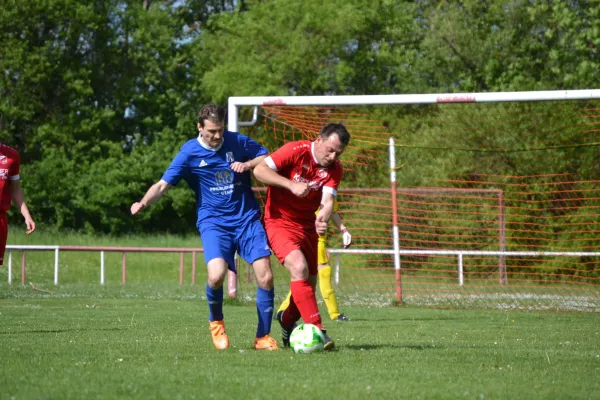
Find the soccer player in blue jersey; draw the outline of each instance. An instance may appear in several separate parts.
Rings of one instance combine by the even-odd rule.
[[[228,349],[229,341],[225,329],[223,311],[223,283],[229,269],[235,272],[234,257],[236,252],[253,266],[258,285],[256,300],[258,324],[254,346],[257,350],[279,350],[276,341],[270,336],[271,322],[274,306],[273,276],[270,264],[270,251],[266,234],[260,219],[260,209],[251,189],[250,171],[267,156],[268,151],[255,141],[236,132],[224,130],[225,109],[209,103],[201,109],[198,115],[199,137],[186,142],[173,160],[161,179],[148,190],[141,201],[131,205],[131,213],[136,214],[159,199],[171,186],[175,185],[183,178],[196,193],[197,213],[197,227],[201,236],[208,273],[206,292],[209,309],[209,325],[214,346],[218,349]]]

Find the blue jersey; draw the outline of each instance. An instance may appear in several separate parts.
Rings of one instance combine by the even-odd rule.
[[[233,171],[229,166],[234,162],[244,162],[269,153],[266,148],[248,137],[235,132],[224,131],[224,139],[222,145],[217,149],[212,149],[202,143],[200,138],[190,140],[184,144],[161,179],[174,186],[183,178],[194,191],[196,195],[197,215],[197,228],[202,231],[201,226],[216,226],[236,228],[260,217],[260,208],[251,189],[251,180],[250,171],[240,174]]]

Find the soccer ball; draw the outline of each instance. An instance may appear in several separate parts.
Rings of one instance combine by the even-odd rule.
[[[290,345],[294,352],[299,354],[302,353],[310,353],[323,351],[325,338],[323,332],[316,326],[312,324],[299,324],[293,331],[290,336]]]

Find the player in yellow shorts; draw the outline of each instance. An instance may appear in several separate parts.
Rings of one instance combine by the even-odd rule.
[[[346,321],[350,320],[345,315],[340,313],[339,310],[336,295],[331,282],[332,270],[330,266],[326,249],[327,245],[327,235],[323,235],[318,238],[318,277],[320,291],[327,308],[331,320],[338,321]],[[342,222],[340,215],[337,212],[340,208],[335,200],[331,219],[342,233],[343,237],[343,244],[344,248],[348,248],[351,244],[351,236]],[[285,310],[289,305],[291,293],[290,291],[285,299],[282,303],[276,315]]]

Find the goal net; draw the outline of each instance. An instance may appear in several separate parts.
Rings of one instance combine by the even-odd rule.
[[[342,158],[344,177],[338,196],[341,216],[353,237],[352,249],[342,250],[340,233],[330,224],[328,248],[334,274],[333,283],[342,311],[344,305],[391,305],[538,310],[600,311],[600,133],[600,90],[429,95],[290,97],[234,97],[229,100],[229,128],[249,135],[274,151],[286,142],[303,139],[313,140],[326,122],[344,122],[353,137]],[[237,296],[253,297],[256,287],[250,268],[240,260],[237,278]],[[277,298],[287,295],[289,284],[289,273],[273,258]],[[265,189],[257,186],[257,196],[264,200]]]

